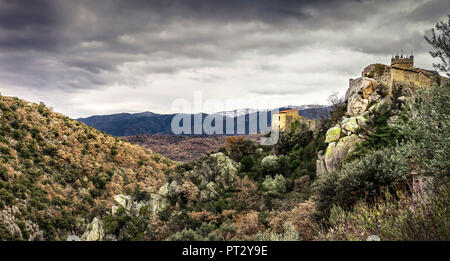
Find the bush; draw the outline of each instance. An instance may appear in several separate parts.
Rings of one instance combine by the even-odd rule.
[[[224,239],[214,231],[218,228],[213,224],[203,222],[200,227],[194,230],[189,228],[186,228],[181,231],[174,234],[166,239],[168,241],[219,241]]]
[[[427,199],[423,196],[414,198],[405,191],[398,191],[393,195],[387,192],[377,202],[373,207],[363,202],[359,202],[350,213],[337,206],[332,209],[330,217],[331,228],[326,231],[324,239],[331,240],[365,240],[370,235],[378,235],[384,241],[410,240],[419,241],[427,240],[438,241],[446,241],[450,240],[450,215],[449,186],[447,184],[440,187],[433,196]]]
[[[278,171],[279,167],[279,160],[278,156],[274,155],[270,155],[265,157],[264,157],[261,162],[261,166],[266,173],[274,174]]]
[[[244,156],[249,155],[253,153],[255,149],[255,143],[242,137],[230,137],[228,138],[227,138],[225,147],[227,151],[230,158],[234,160],[239,162]]]
[[[254,160],[252,156],[246,155],[248,156],[243,156],[240,162],[241,164],[240,172],[250,172],[252,169],[254,165]]]
[[[338,205],[347,208],[351,208],[355,202],[364,197],[369,201],[377,197],[383,188],[392,188],[396,185],[406,180],[408,174],[411,170],[411,163],[408,159],[414,153],[414,149],[410,146],[404,146],[399,148],[389,148],[382,150],[372,152],[360,159],[343,165],[340,170],[319,177],[315,185],[315,189],[318,193],[318,210],[322,217],[328,216],[330,210],[333,205]]]
[[[277,155],[283,154],[287,154],[290,150],[301,148],[305,146],[310,143],[313,139],[313,133],[309,129],[307,125],[301,122],[296,121],[292,123],[290,128],[288,132],[281,132],[278,142],[274,146],[274,150]]]
[[[252,241],[299,241],[300,239],[299,235],[295,229],[294,225],[290,222],[286,222],[283,226],[283,233],[276,233],[271,230],[270,229],[263,232],[260,232],[255,235],[251,237],[247,238],[247,240]]]
[[[283,176],[279,174],[277,174],[274,179],[268,175],[262,184],[262,188],[266,191],[268,192],[281,193],[285,193],[286,191],[286,182]]]

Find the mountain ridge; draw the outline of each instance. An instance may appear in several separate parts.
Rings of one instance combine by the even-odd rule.
[[[177,114],[159,114],[151,112],[144,112],[142,113],[122,113],[107,115],[97,115],[89,117],[76,119],[76,120],[113,136],[124,136],[147,135],[160,134],[169,135],[173,134],[171,127],[172,118]],[[271,121],[271,114],[272,110],[261,110],[247,108],[238,110],[218,112],[210,114],[202,113],[202,119],[209,115],[220,115],[224,116],[224,131],[226,126],[226,121],[231,118],[231,113],[238,112],[234,117],[235,127],[235,133],[237,133],[236,128],[237,122],[244,117],[245,125],[245,134],[250,134],[249,127],[249,119],[256,114],[258,121],[260,121],[258,112],[263,111],[267,111],[267,123],[269,128]],[[300,115],[304,116],[311,119],[323,118],[327,118],[331,107],[322,105],[308,105],[294,106],[288,105],[288,106],[277,108],[277,110],[298,109]],[[190,114],[192,125],[194,122],[193,117],[198,114]],[[262,133],[266,129],[258,129],[258,133]],[[193,125],[190,129],[193,130]]]

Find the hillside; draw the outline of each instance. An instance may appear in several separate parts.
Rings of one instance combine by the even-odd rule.
[[[173,160],[185,162],[198,159],[212,151],[216,151],[222,147],[224,147],[229,136],[222,136],[216,135],[212,136],[208,135],[201,136],[197,135],[196,136],[180,135],[138,135],[136,136],[131,136],[123,137],[123,139],[141,146],[149,148],[153,151]],[[260,135],[245,135],[244,137],[255,142],[258,140]]]
[[[87,118],[76,119],[79,121],[113,136],[125,136],[146,135],[159,134],[172,135],[171,124],[173,118],[176,114],[159,114],[148,112],[132,114],[124,113],[109,115],[92,116]],[[227,119],[233,118],[235,133],[237,133],[237,124],[243,117],[245,122],[245,133],[249,135],[249,119],[252,117],[256,117],[259,123],[259,115],[253,110],[247,110],[249,109],[241,111],[223,112],[216,114],[224,116],[224,120],[223,124],[225,133],[227,123]],[[278,109],[282,110],[294,108],[299,109],[299,114],[311,119],[318,119],[328,117],[330,107],[324,106],[318,106],[314,107],[310,106],[291,106]],[[267,116],[267,123],[269,127],[271,123],[271,111],[268,111]],[[193,133],[194,115],[190,115],[192,124],[191,129],[191,133]],[[202,119],[204,119],[208,114],[202,113]],[[259,129],[258,132],[265,131]],[[238,115],[233,117],[229,115]]]
[[[157,192],[145,197],[137,195],[121,195],[115,197],[116,205],[93,221],[92,238],[107,240],[175,240],[192,241],[239,240],[365,240],[371,235],[376,235],[383,240],[450,240],[449,163],[450,151],[446,148],[450,147],[449,132],[450,84],[443,78],[435,77],[436,81],[424,86],[392,85],[396,78],[391,76],[391,66],[369,65],[364,71],[363,76],[351,81],[346,97],[342,103],[336,104],[329,118],[322,120],[318,132],[314,133],[302,122],[293,123],[288,131],[281,132],[279,142],[273,146],[262,146],[241,137],[228,137],[224,147],[215,152],[190,162],[179,164],[174,171],[167,174],[167,181]]]
[[[81,236],[93,218],[112,206],[114,194],[142,192],[150,193],[157,190],[165,181],[165,174],[175,167],[170,160],[141,147],[110,136],[50,110],[42,104],[38,105],[15,98],[0,96],[0,240],[65,240],[68,235],[73,233]]]
[[[342,102],[334,105],[329,118],[320,120],[314,133],[305,122],[297,121],[280,134],[278,143],[272,146],[264,146],[244,137],[227,137],[225,144],[215,151],[189,162],[175,163],[149,150],[103,133],[48,109],[43,105],[28,103],[17,98],[1,97],[0,154],[0,240],[62,240],[79,238],[86,241],[152,240],[189,241],[238,240],[273,241],[300,240],[366,240],[369,235],[376,235],[383,240],[450,240],[449,166],[450,150],[450,81],[434,72],[413,68],[401,73],[402,68],[376,64],[365,67],[361,77],[351,80],[346,96]],[[188,152],[190,146],[204,146],[193,137],[160,136],[150,138],[152,144],[176,142]],[[145,143],[149,137],[140,136],[129,139]],[[169,146],[161,149],[177,151]],[[413,78],[416,73],[426,77]]]

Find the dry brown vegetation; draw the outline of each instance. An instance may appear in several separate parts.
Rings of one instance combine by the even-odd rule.
[[[225,146],[228,136],[194,136],[172,135],[139,135],[135,136],[122,137],[123,139],[136,144],[152,149],[153,151],[171,159],[177,161],[185,162],[197,159],[213,151],[215,151]],[[244,138],[255,141],[259,139],[260,135],[244,135]]]
[[[137,187],[148,192],[153,192],[166,182],[165,174],[175,167],[173,162],[149,150],[103,133],[48,109],[42,104],[30,103],[14,98],[0,96],[0,142],[1,146],[0,157],[0,166],[7,170],[1,181],[2,196],[0,202],[0,207],[19,206],[24,208],[18,216],[19,219],[36,223],[40,226],[52,226],[55,233],[44,235],[44,239],[64,239],[64,233],[60,234],[56,231],[67,229],[77,230],[77,225],[70,221],[81,218],[88,222],[92,212],[107,208],[112,205],[114,195],[134,191]],[[63,216],[68,224],[61,225],[56,220]],[[20,204],[18,199],[22,199]]]

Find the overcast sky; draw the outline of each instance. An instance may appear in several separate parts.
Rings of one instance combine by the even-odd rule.
[[[184,98],[192,101],[194,93],[201,93],[205,106],[192,109],[208,112],[247,107],[268,108],[279,106],[317,103],[326,104],[327,97],[333,91],[344,93],[348,86],[348,79],[359,77],[364,66],[378,62],[388,64],[392,55],[403,50],[407,54],[414,52],[416,66],[432,70],[433,60],[427,52],[431,49],[422,37],[439,21],[445,19],[450,10],[449,0],[423,1],[308,1],[228,0],[224,1],[158,0],[94,0],[23,0],[0,0],[0,92],[4,95],[16,96],[34,102],[42,101],[56,110],[73,118],[98,114],[150,111],[161,113],[174,112],[170,105],[175,99]]]

